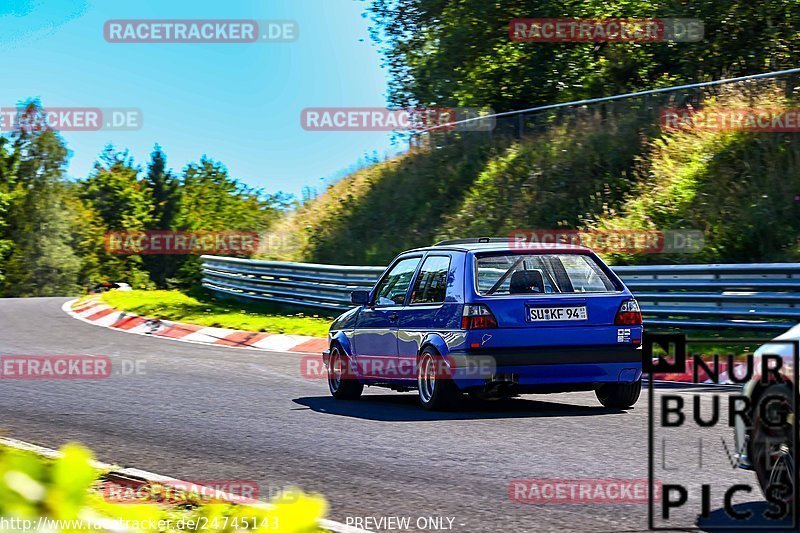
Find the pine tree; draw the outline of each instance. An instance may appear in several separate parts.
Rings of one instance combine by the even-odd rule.
[[[151,214],[152,220],[146,227],[150,230],[174,230],[179,212],[181,195],[179,179],[166,168],[166,155],[157,143],[152,154],[145,182],[151,191],[153,209]],[[143,257],[143,263],[151,278],[158,288],[167,288],[169,278],[173,277],[183,261],[182,256],[170,255],[152,255]]]

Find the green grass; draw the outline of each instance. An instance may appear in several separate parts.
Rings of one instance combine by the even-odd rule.
[[[251,331],[305,335],[323,337],[327,335],[331,317],[324,313],[320,314],[293,312],[273,306],[247,303],[215,298],[200,290],[187,293],[176,291],[155,290],[151,291],[135,290],[133,291],[111,291],[102,294],[101,298],[103,302],[117,309],[149,317],[213,327],[219,327]]]

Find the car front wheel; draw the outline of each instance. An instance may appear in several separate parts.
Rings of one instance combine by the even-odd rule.
[[[610,383],[604,384],[596,389],[596,395],[601,404],[606,407],[623,409],[631,407],[637,402],[641,392],[641,379],[633,383]]]
[[[419,360],[417,372],[420,403],[424,409],[433,411],[452,409],[457,406],[462,395],[455,384],[450,378],[449,373],[445,371],[444,363],[441,357],[431,349],[427,348],[423,352]]]
[[[339,346],[332,346],[328,366],[328,383],[330,392],[335,399],[346,400],[351,400],[358,399],[361,395],[363,391],[363,384],[359,382],[357,378],[352,371],[348,359],[343,353]]]
[[[785,503],[784,511],[788,511],[793,506],[794,480],[794,458],[793,451],[794,429],[794,401],[792,389],[789,385],[772,385],[766,390],[757,403],[753,416],[749,457],[763,493],[769,501],[781,500]]]

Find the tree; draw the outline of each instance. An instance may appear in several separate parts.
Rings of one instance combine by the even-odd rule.
[[[6,138],[0,137],[0,287],[1,289],[5,278],[5,264],[13,248],[13,242],[11,239],[9,223],[7,219],[11,205],[13,188],[16,181],[16,161],[15,154],[9,150],[9,142]],[[0,288],[0,295],[2,291]]]
[[[139,169],[126,151],[117,151],[114,147],[108,145],[96,163],[92,175],[82,182],[82,197],[94,207],[109,230],[143,230],[152,220],[152,193],[143,181],[138,178]]]
[[[166,155],[158,144],[151,155],[151,160],[145,182],[151,191],[152,201],[151,221],[145,227],[151,230],[175,230],[177,218],[179,214],[181,193],[179,179],[172,174],[166,167]],[[149,274],[152,281],[160,288],[166,288],[168,278],[174,276],[182,261],[177,255],[152,255],[143,257],[143,263]]]
[[[7,296],[45,296],[70,294],[78,291],[77,281],[81,263],[72,246],[71,219],[64,180],[68,152],[63,141],[57,133],[45,126],[28,127],[24,126],[17,129],[11,137],[13,144],[14,173],[9,173],[8,156],[3,166],[2,175],[3,187],[10,191],[3,193],[5,208],[8,213],[5,230],[12,243],[1,292]],[[27,102],[21,111],[23,125],[45,124],[42,107],[38,101]]]
[[[107,146],[96,164],[92,175],[80,183],[81,190],[80,197],[87,203],[88,217],[92,224],[103,228],[104,232],[117,231],[136,232],[145,230],[152,221],[152,192],[145,182],[138,178],[139,169],[126,151],[118,151],[112,146]],[[107,281],[125,281],[136,287],[147,287],[151,285],[149,276],[143,267],[141,256],[129,255],[117,255],[104,248],[103,243],[96,241],[97,237],[95,231],[94,246],[84,242],[85,250],[94,248],[98,255],[91,262],[98,265],[98,273]]]
[[[229,176],[227,168],[222,164],[203,156],[199,163],[193,163],[187,166],[183,174],[181,207],[178,228],[191,231],[205,230],[218,231],[243,231],[260,233],[268,229],[294,201],[292,197],[281,192],[274,194],[264,194],[261,190],[250,187]],[[189,257],[181,267],[179,277],[183,285],[200,283],[200,261],[198,257]]]
[[[180,219],[181,227],[188,230],[220,230],[261,231],[266,229],[279,217],[281,212],[292,203],[292,197],[280,192],[273,194],[264,194],[262,190],[250,187],[229,176],[227,167],[204,156],[199,163],[192,163],[185,169],[183,177],[183,194]]]
[[[629,0],[613,3],[602,0],[545,0],[533,3],[524,0],[373,0],[370,10],[374,21],[373,38],[382,46],[390,80],[390,103],[400,107],[429,106],[489,106],[500,112],[546,104],[622,93],[683,83],[790,68],[800,61],[800,43],[795,32],[800,20],[800,0],[674,2],[667,0]],[[701,42],[605,43],[529,43],[509,40],[508,23],[515,18],[697,18],[705,23],[705,36]]]

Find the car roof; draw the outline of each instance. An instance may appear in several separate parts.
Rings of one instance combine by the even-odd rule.
[[[593,253],[591,249],[583,246],[560,243],[525,243],[517,245],[511,242],[510,239],[504,239],[504,242],[455,242],[445,241],[434,246],[422,247],[409,250],[403,253],[415,252],[438,251],[484,252],[535,253]]]

